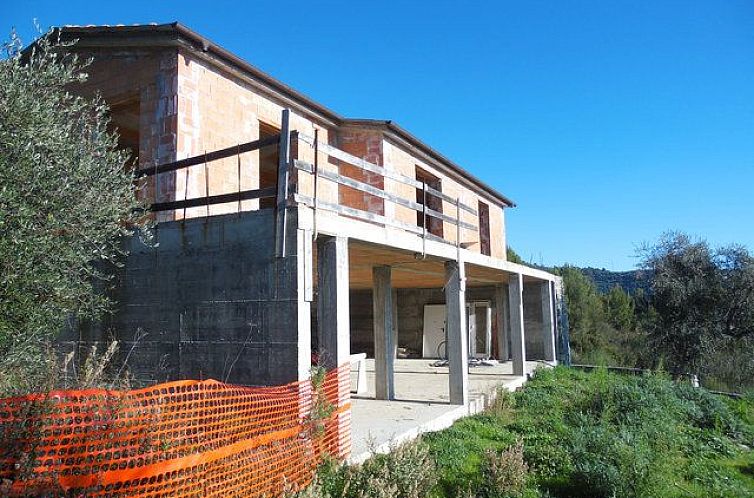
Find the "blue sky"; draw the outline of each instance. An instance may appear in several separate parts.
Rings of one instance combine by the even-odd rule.
[[[519,206],[507,212],[509,242],[526,260],[547,264],[571,263],[620,270],[635,267],[635,247],[673,228],[706,238],[714,244],[740,243],[754,249],[754,1],[697,1],[443,2],[205,2],[179,1],[80,2],[68,0],[12,2],[0,9],[0,30],[16,26],[27,42],[33,37],[32,22],[36,17],[41,25],[166,22],[178,20],[344,116],[392,119],[516,201]]]

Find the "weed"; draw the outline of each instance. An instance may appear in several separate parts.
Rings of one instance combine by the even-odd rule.
[[[484,480],[483,493],[487,498],[499,498],[520,496],[524,489],[526,482],[528,470],[528,466],[524,460],[523,444],[520,438],[515,444],[500,453],[490,449],[485,451],[482,472]]]

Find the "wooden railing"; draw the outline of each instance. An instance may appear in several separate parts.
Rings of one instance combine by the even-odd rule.
[[[277,187],[241,190],[241,168],[240,155],[280,143],[280,135],[275,135],[257,140],[173,162],[141,169],[137,173],[137,178],[154,177],[154,183],[155,197],[148,209],[153,212],[160,212],[184,210],[190,208],[235,202],[254,199],[273,198],[277,196]],[[186,174],[186,187],[188,183],[189,167],[205,165],[204,173],[205,195],[193,198],[186,198],[185,194],[183,199],[162,202],[158,200],[160,174],[175,172],[177,176],[181,170]],[[209,195],[209,163],[236,156],[238,159],[238,191],[213,195]]]
[[[312,175],[314,180],[314,196],[307,196],[296,192],[295,197],[296,202],[305,204],[315,209],[322,209],[343,215],[396,228],[419,235],[423,238],[449,243],[447,239],[432,234],[428,231],[429,217],[447,222],[456,227],[456,244],[460,245],[460,229],[478,231],[478,225],[461,220],[461,210],[478,218],[478,212],[470,206],[430,186],[426,183],[367,161],[321,141],[316,137],[300,133],[295,136],[299,141],[314,148],[314,163],[294,159],[291,164],[296,170]],[[317,197],[318,185],[322,181],[328,181],[354,189],[421,214],[423,222],[421,225],[408,223],[377,213],[323,200]],[[319,167],[319,154],[324,154],[329,160],[333,160],[353,166],[363,171],[380,175],[384,178],[418,189],[423,200],[421,203],[413,199],[409,199],[349,176]],[[427,199],[429,195],[436,197],[454,206],[455,217],[428,207]]]
[[[283,113],[281,132],[276,135],[169,163],[138,170],[138,177],[154,177],[155,197],[149,208],[154,213],[182,210],[185,219],[186,209],[207,206],[206,216],[210,216],[209,206],[219,204],[238,203],[238,212],[242,210],[241,202],[254,199],[276,198],[276,252],[279,256],[285,253],[285,237],[287,220],[285,206],[291,201],[312,207],[316,211],[320,209],[357,219],[403,230],[420,236],[424,242],[433,240],[461,246],[461,230],[478,231],[478,213],[474,208],[421,181],[362,159],[321,141],[316,137],[289,130],[289,113],[286,109]],[[319,184],[324,181],[351,188],[420,214],[423,223],[409,223],[380,213],[357,208],[322,198],[318,194]],[[277,146],[279,155],[277,185],[273,187],[241,190],[241,155],[270,146]],[[340,173],[340,169],[324,168],[318,164],[321,155],[339,165],[345,164],[419,190],[423,202],[417,202],[417,197],[407,198],[379,187]],[[236,156],[237,162],[238,187],[236,191],[210,195],[209,182],[212,162]],[[158,198],[160,174],[171,173],[178,175],[185,174],[185,191],[182,199],[161,202]],[[187,198],[190,167],[204,165],[204,196]],[[456,228],[455,242],[433,234],[428,230],[430,218],[449,223]],[[301,182],[292,181],[293,172],[311,175],[314,187],[311,196],[298,191],[297,185]],[[452,206],[454,216],[428,207],[427,196],[432,196]],[[309,146],[313,151],[313,161],[308,162],[294,158],[291,153],[292,145],[302,152],[300,145]],[[462,219],[462,211],[477,218],[477,225]]]

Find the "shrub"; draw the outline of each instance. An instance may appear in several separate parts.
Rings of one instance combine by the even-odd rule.
[[[437,482],[437,472],[434,460],[431,458],[428,446],[421,441],[414,441],[394,448],[390,454],[384,455],[377,455],[363,465],[360,474],[361,478],[359,494],[351,496],[377,498],[383,497],[400,498],[424,498]]]
[[[644,433],[627,428],[617,430],[599,426],[581,428],[574,433],[572,443],[573,470],[570,478],[571,484],[578,484],[580,496],[612,498],[617,497],[629,498],[653,496],[651,490],[662,480],[660,476],[662,469],[658,457],[663,453],[657,454]]]
[[[720,396],[715,395],[704,389],[695,388],[684,384],[677,384],[675,388],[675,394],[682,400],[687,401],[686,408],[686,416],[693,425],[702,429],[712,429],[732,437],[740,437],[743,430],[741,421]]]
[[[492,415],[505,420],[510,420],[513,416],[515,404],[515,399],[513,393],[502,387],[498,389],[497,394],[487,412]]]
[[[484,457],[482,471],[484,481],[483,494],[489,498],[499,498],[517,496],[521,495],[526,484],[528,466],[524,460],[522,440],[518,440],[514,445],[501,452],[497,452],[493,450],[486,450]]]
[[[108,110],[101,98],[89,99],[71,94],[71,88],[85,80],[87,63],[72,55],[69,44],[62,44],[49,35],[42,37],[24,52],[16,35],[1,47],[8,57],[0,58],[0,237],[0,371],[5,372],[0,379],[1,395],[8,396],[47,389],[50,344],[72,314],[83,320],[98,318],[112,307],[103,290],[110,282],[112,265],[117,264],[124,253],[122,239],[144,222],[137,208],[141,207],[133,174],[126,166],[129,154],[118,149],[118,136],[108,131]]]
[[[319,470],[318,477],[310,487],[292,496],[299,498],[319,497],[324,498],[422,498],[428,495],[437,482],[437,469],[434,461],[430,455],[428,446],[419,439],[393,448],[391,453],[383,455],[376,455],[360,466],[338,466],[332,462],[325,463]]]

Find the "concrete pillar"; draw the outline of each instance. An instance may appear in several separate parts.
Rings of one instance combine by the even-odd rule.
[[[312,294],[306,290],[311,287],[313,259],[310,231],[296,228],[297,220],[291,218],[291,223],[287,224],[289,233],[286,238],[290,242],[287,247],[287,253],[277,261],[278,266],[274,272],[278,281],[275,286],[275,292],[277,303],[285,303],[291,295],[295,295],[296,314],[295,319],[287,306],[282,307],[287,311],[278,311],[273,315],[278,327],[286,328],[295,323],[298,331],[296,339],[298,363],[298,381],[305,381],[310,378],[311,370],[311,308]],[[279,271],[280,269],[296,265],[296,278],[295,283],[290,281],[286,271]],[[278,358],[274,358],[274,352],[271,351],[269,362],[272,367],[278,369],[285,368]]]
[[[495,304],[497,328],[498,360],[503,361],[508,361],[510,357],[508,314],[508,307],[507,288],[501,284],[496,286],[495,291]]]
[[[466,321],[465,280],[464,262],[448,261],[445,264],[445,277],[446,283],[445,287],[446,309],[447,351],[449,366],[449,392],[451,404],[466,405],[469,397],[468,388],[468,335]]]
[[[349,289],[348,242],[346,238],[320,235],[317,239],[318,294],[317,307],[318,339],[320,354],[320,365],[330,369],[334,368],[349,362],[350,350]]]
[[[544,359],[550,362],[555,362],[556,358],[555,353],[555,322],[553,300],[552,282],[546,281],[541,283],[541,304]]]
[[[485,313],[486,314],[485,319],[485,347],[487,358],[492,358],[492,310],[490,305],[484,307]]]
[[[350,403],[350,338],[348,240],[344,237],[318,236],[317,243],[318,296],[317,302],[318,336],[320,359],[319,364],[329,370],[338,368],[338,394],[335,408],[340,409]],[[347,457],[351,450],[350,425],[350,412],[341,410],[338,415],[338,430],[335,443],[338,456]]]
[[[526,371],[525,365],[526,359],[524,328],[523,291],[523,275],[519,273],[509,275],[508,291],[510,318],[511,352],[513,367],[513,374],[519,376],[525,375]]]
[[[375,357],[375,389],[376,399],[391,400],[395,398],[394,387],[394,362],[396,355],[395,327],[394,320],[396,313],[394,309],[394,295],[391,282],[391,268],[387,266],[375,266],[373,270],[373,310]]]

